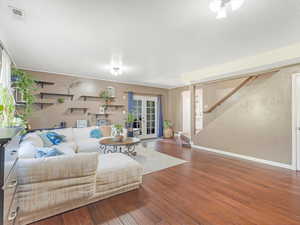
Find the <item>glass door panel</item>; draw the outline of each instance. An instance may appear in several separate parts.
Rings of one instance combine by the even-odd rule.
[[[133,124],[133,128],[139,128],[139,134],[142,135],[143,125],[143,117],[142,108],[143,104],[142,100],[134,100],[133,103],[133,113],[135,117],[135,120]]]
[[[157,97],[145,96],[134,96],[134,114],[136,118],[135,122],[134,123],[134,128],[139,128],[140,138],[152,138],[157,137],[157,124],[158,126],[157,118]]]

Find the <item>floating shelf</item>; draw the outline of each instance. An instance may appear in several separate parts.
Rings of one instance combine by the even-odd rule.
[[[69,108],[71,113],[73,113],[73,111],[77,110],[77,111],[81,110],[85,111],[83,112],[86,113],[88,109],[89,108],[81,107],[73,107]]]
[[[121,107],[125,107],[125,105],[109,104],[105,105],[108,107],[117,107],[115,108]]]
[[[42,100],[44,97],[45,96],[54,96],[69,97],[72,101],[74,96],[73,94],[67,94],[53,93],[45,92],[41,92],[40,95]]]
[[[44,88],[45,85],[52,85],[56,84],[53,82],[43,81],[37,80],[34,82],[42,87],[40,88]]]
[[[49,103],[43,102],[35,102],[32,104],[40,105],[41,109],[45,108],[44,107],[44,105],[54,105],[54,103],[51,103],[47,102]],[[16,106],[23,106],[21,107],[25,106],[25,102],[16,102]]]
[[[96,117],[97,118],[103,116],[107,117],[111,114],[107,113],[87,113],[90,115],[95,115]]]
[[[90,96],[84,95],[79,97],[84,99],[85,102],[87,99],[101,99],[99,100],[104,99],[102,97],[98,96]],[[110,97],[110,99],[114,99],[116,97]]]

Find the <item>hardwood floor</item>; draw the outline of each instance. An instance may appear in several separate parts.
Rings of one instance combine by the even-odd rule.
[[[184,148],[169,140],[164,140],[156,143],[156,150],[190,161],[184,164],[144,176],[143,184],[140,189],[123,194],[38,222],[31,225],[138,225],[194,225],[198,224],[205,225],[289,225],[300,224],[300,173],[244,160],[241,160],[203,151]]]

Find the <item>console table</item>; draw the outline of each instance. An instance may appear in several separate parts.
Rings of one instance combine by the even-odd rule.
[[[0,128],[0,183],[1,187],[0,192],[0,225],[16,225],[19,223],[17,222],[18,210],[19,210],[16,197],[17,185],[17,175],[16,166],[18,159],[18,149],[20,138],[20,133],[22,129],[18,128]]]

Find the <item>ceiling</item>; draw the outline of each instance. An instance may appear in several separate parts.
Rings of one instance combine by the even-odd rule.
[[[33,70],[90,77],[98,79],[113,80],[169,88],[186,84],[182,78],[183,74],[210,66],[220,64],[298,42],[300,41],[300,2],[296,0],[246,0],[241,9],[228,15],[227,19],[217,20],[214,13],[209,10],[209,0],[91,0],[87,1],[71,0],[0,0],[0,37],[19,67]],[[108,68],[111,58],[116,56],[121,57],[124,67],[123,75],[116,77],[111,75]],[[18,18],[12,15],[9,4],[24,10],[25,14],[24,18]]]

